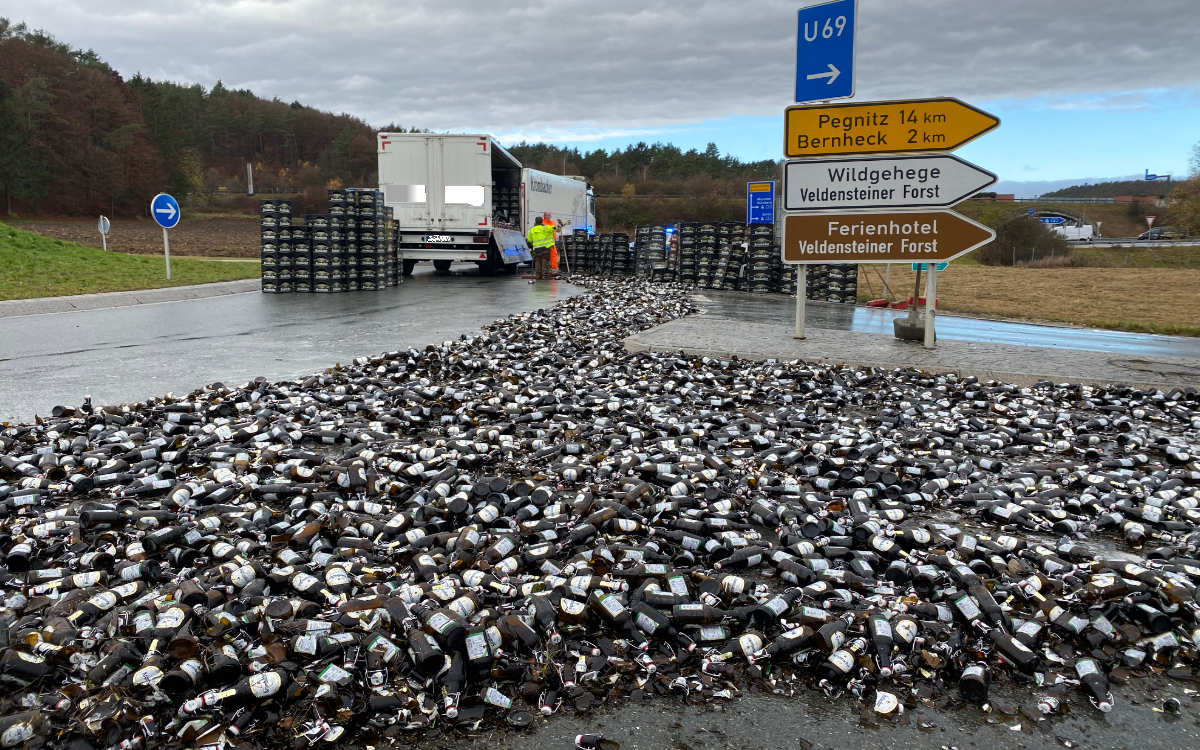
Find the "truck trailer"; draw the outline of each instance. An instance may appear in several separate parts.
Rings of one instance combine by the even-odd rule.
[[[377,145],[379,181],[385,204],[393,208],[406,276],[422,260],[431,260],[439,273],[448,272],[453,261],[475,262],[484,271],[514,271],[519,263],[532,261],[524,236],[535,220],[547,212],[563,233],[580,229],[595,232],[594,193],[584,178],[556,175],[527,168],[490,135],[379,133]]]

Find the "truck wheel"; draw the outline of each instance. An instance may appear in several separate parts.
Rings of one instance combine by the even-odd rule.
[[[407,260],[403,260],[403,275],[407,277],[412,275],[414,268],[418,261],[416,260],[409,260],[405,259]]]
[[[441,259],[432,261],[436,272],[443,275],[449,273],[452,264],[452,260]]]

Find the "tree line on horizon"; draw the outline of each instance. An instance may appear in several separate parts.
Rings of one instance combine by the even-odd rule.
[[[256,193],[301,194],[301,202],[319,205],[329,187],[377,185],[375,128],[353,115],[324,112],[300,103],[261,98],[249,90],[152,80],[138,73],[127,81],[91,50],[74,49],[45,32],[0,17],[0,209],[8,214],[83,215],[146,215],[148,198],[163,190],[192,203],[209,204],[223,193],[233,197],[246,194],[246,163],[252,163]],[[713,219],[736,218],[747,180],[774,178],[778,170],[776,161],[744,162],[724,154],[711,142],[704,151],[643,142],[613,151],[569,149],[542,143],[518,143],[509,149],[527,166],[551,172],[586,176],[617,216],[610,217],[614,225],[680,218],[679,211]],[[689,202],[674,201],[673,216],[657,217],[649,199],[665,196],[695,199]],[[420,130],[391,124],[381,130],[410,133]]]

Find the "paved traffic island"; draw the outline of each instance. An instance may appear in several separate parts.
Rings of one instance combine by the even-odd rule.
[[[1140,387],[1173,388],[1200,388],[1200,358],[1091,351],[1079,349],[944,339],[938,339],[936,349],[928,350],[916,342],[900,341],[890,334],[858,332],[808,325],[805,340],[795,339],[793,321],[785,319],[765,319],[760,310],[745,313],[735,304],[705,304],[711,299],[704,296],[695,298],[702,311],[635,334],[624,341],[629,352],[681,352],[685,354],[758,360],[800,360],[862,367],[907,368],[956,373],[1024,385],[1045,381],[1100,385],[1117,383]]]

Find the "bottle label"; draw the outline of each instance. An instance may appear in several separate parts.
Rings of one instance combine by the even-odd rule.
[[[513,701],[494,687],[489,686],[483,696],[484,702],[505,709],[511,708]]]
[[[318,679],[323,682],[336,684],[348,681],[352,678],[351,673],[341,667],[331,663],[318,674]]]
[[[468,660],[473,661],[486,658],[489,654],[486,635],[481,631],[477,631],[468,635],[465,642]]]
[[[442,612],[435,612],[430,617],[428,621],[428,626],[438,633],[443,634],[451,628],[455,624],[453,620]]]
[[[104,591],[96,594],[89,598],[88,602],[101,611],[107,611],[116,605],[119,600],[117,594],[112,591]]]
[[[134,673],[131,681],[133,685],[141,687],[149,687],[158,685],[163,676],[162,670],[153,664],[142,668]]]
[[[845,632],[839,630],[832,634],[829,639],[832,649],[840,649],[844,643],[846,638]]]
[[[515,549],[515,543],[511,537],[503,537],[492,548],[496,554],[502,557],[506,556]]]
[[[764,644],[762,638],[754,633],[747,633],[739,636],[738,640],[739,646],[744,654],[752,654],[763,648]]]
[[[892,630],[888,620],[881,618],[874,618],[872,621],[876,638],[886,638],[890,639],[892,636]]]
[[[560,609],[566,614],[574,616],[582,615],[585,609],[585,605],[582,603],[565,597],[560,600]]]
[[[328,621],[309,619],[306,624],[306,630],[309,632],[324,632],[332,629],[332,623]]]
[[[236,548],[231,544],[222,541],[214,544],[211,549],[211,552],[214,557],[222,558],[235,552]]]
[[[306,633],[297,636],[295,643],[294,650],[298,653],[312,656],[316,654],[317,648],[317,636],[310,633]]]
[[[781,616],[788,609],[789,605],[787,601],[781,597],[777,597],[765,603],[764,608],[771,612],[777,617]]]
[[[306,592],[321,583],[316,578],[306,573],[300,572],[293,577],[291,582],[293,587],[298,591],[302,592]]]
[[[727,631],[723,626],[717,625],[701,626],[699,633],[701,640],[706,641],[719,641],[724,640],[727,636]]]
[[[8,727],[0,736],[0,746],[7,747],[13,747],[22,744],[31,739],[34,735],[34,728],[30,722],[21,722]]]
[[[230,577],[231,584],[239,588],[243,588],[257,578],[254,569],[248,565],[244,565],[235,570]]]
[[[964,668],[961,675],[963,679],[972,678],[976,678],[983,679],[985,670],[983,666],[978,664],[972,664]]]
[[[1090,659],[1084,659],[1076,663],[1075,668],[1077,674],[1081,679],[1097,673],[1099,671],[1095,662]]]
[[[183,623],[185,619],[185,614],[183,610],[176,607],[172,607],[162,614],[158,619],[156,624],[156,628],[167,629],[172,629],[180,627]]]
[[[844,674],[849,672],[853,667],[855,660],[854,655],[847,651],[838,649],[829,656],[828,661],[833,666],[840,672]]]
[[[192,659],[188,659],[179,664],[179,670],[187,674],[194,684],[198,681],[203,672],[203,665],[198,660]]]
[[[331,587],[336,587],[351,584],[351,578],[344,568],[340,567],[330,567],[326,574],[326,583]]]
[[[153,627],[153,617],[151,613],[143,610],[136,613],[133,619],[132,625],[135,633],[140,633],[145,630]]]
[[[610,595],[605,595],[599,598],[599,603],[604,610],[613,618],[619,617],[625,609],[624,605],[615,597]]]
[[[966,619],[970,620],[977,618],[980,614],[980,610],[969,595],[964,595],[955,601],[955,604]]]
[[[658,627],[658,623],[648,616],[641,612],[637,612],[635,616],[635,623],[639,629],[648,634],[654,634]]]
[[[385,635],[380,634],[373,638],[367,647],[367,651],[378,653],[387,661],[391,660],[399,650],[398,646]]]
[[[282,686],[282,678],[279,673],[272,671],[251,675],[248,680],[251,693],[254,697],[268,697],[275,694]]]
[[[799,613],[801,617],[812,620],[823,622],[827,621],[829,618],[828,612],[822,609],[812,607],[804,606]]]
[[[895,631],[896,635],[906,642],[911,643],[916,637],[918,633],[918,627],[914,621],[905,619],[901,619],[896,624]]]
[[[1016,632],[1031,637],[1036,638],[1041,628],[1040,624],[1035,621],[1029,620],[1031,621],[1026,621],[1018,628]]]
[[[921,528],[912,529],[912,538],[919,544],[928,544],[931,540],[931,535],[928,530]]]
[[[689,595],[687,584],[683,577],[678,575],[674,575],[667,578],[668,585],[671,592],[676,595],[686,597]]]
[[[132,581],[141,578],[142,572],[142,563],[121,568],[120,575],[121,579],[127,581]]]

